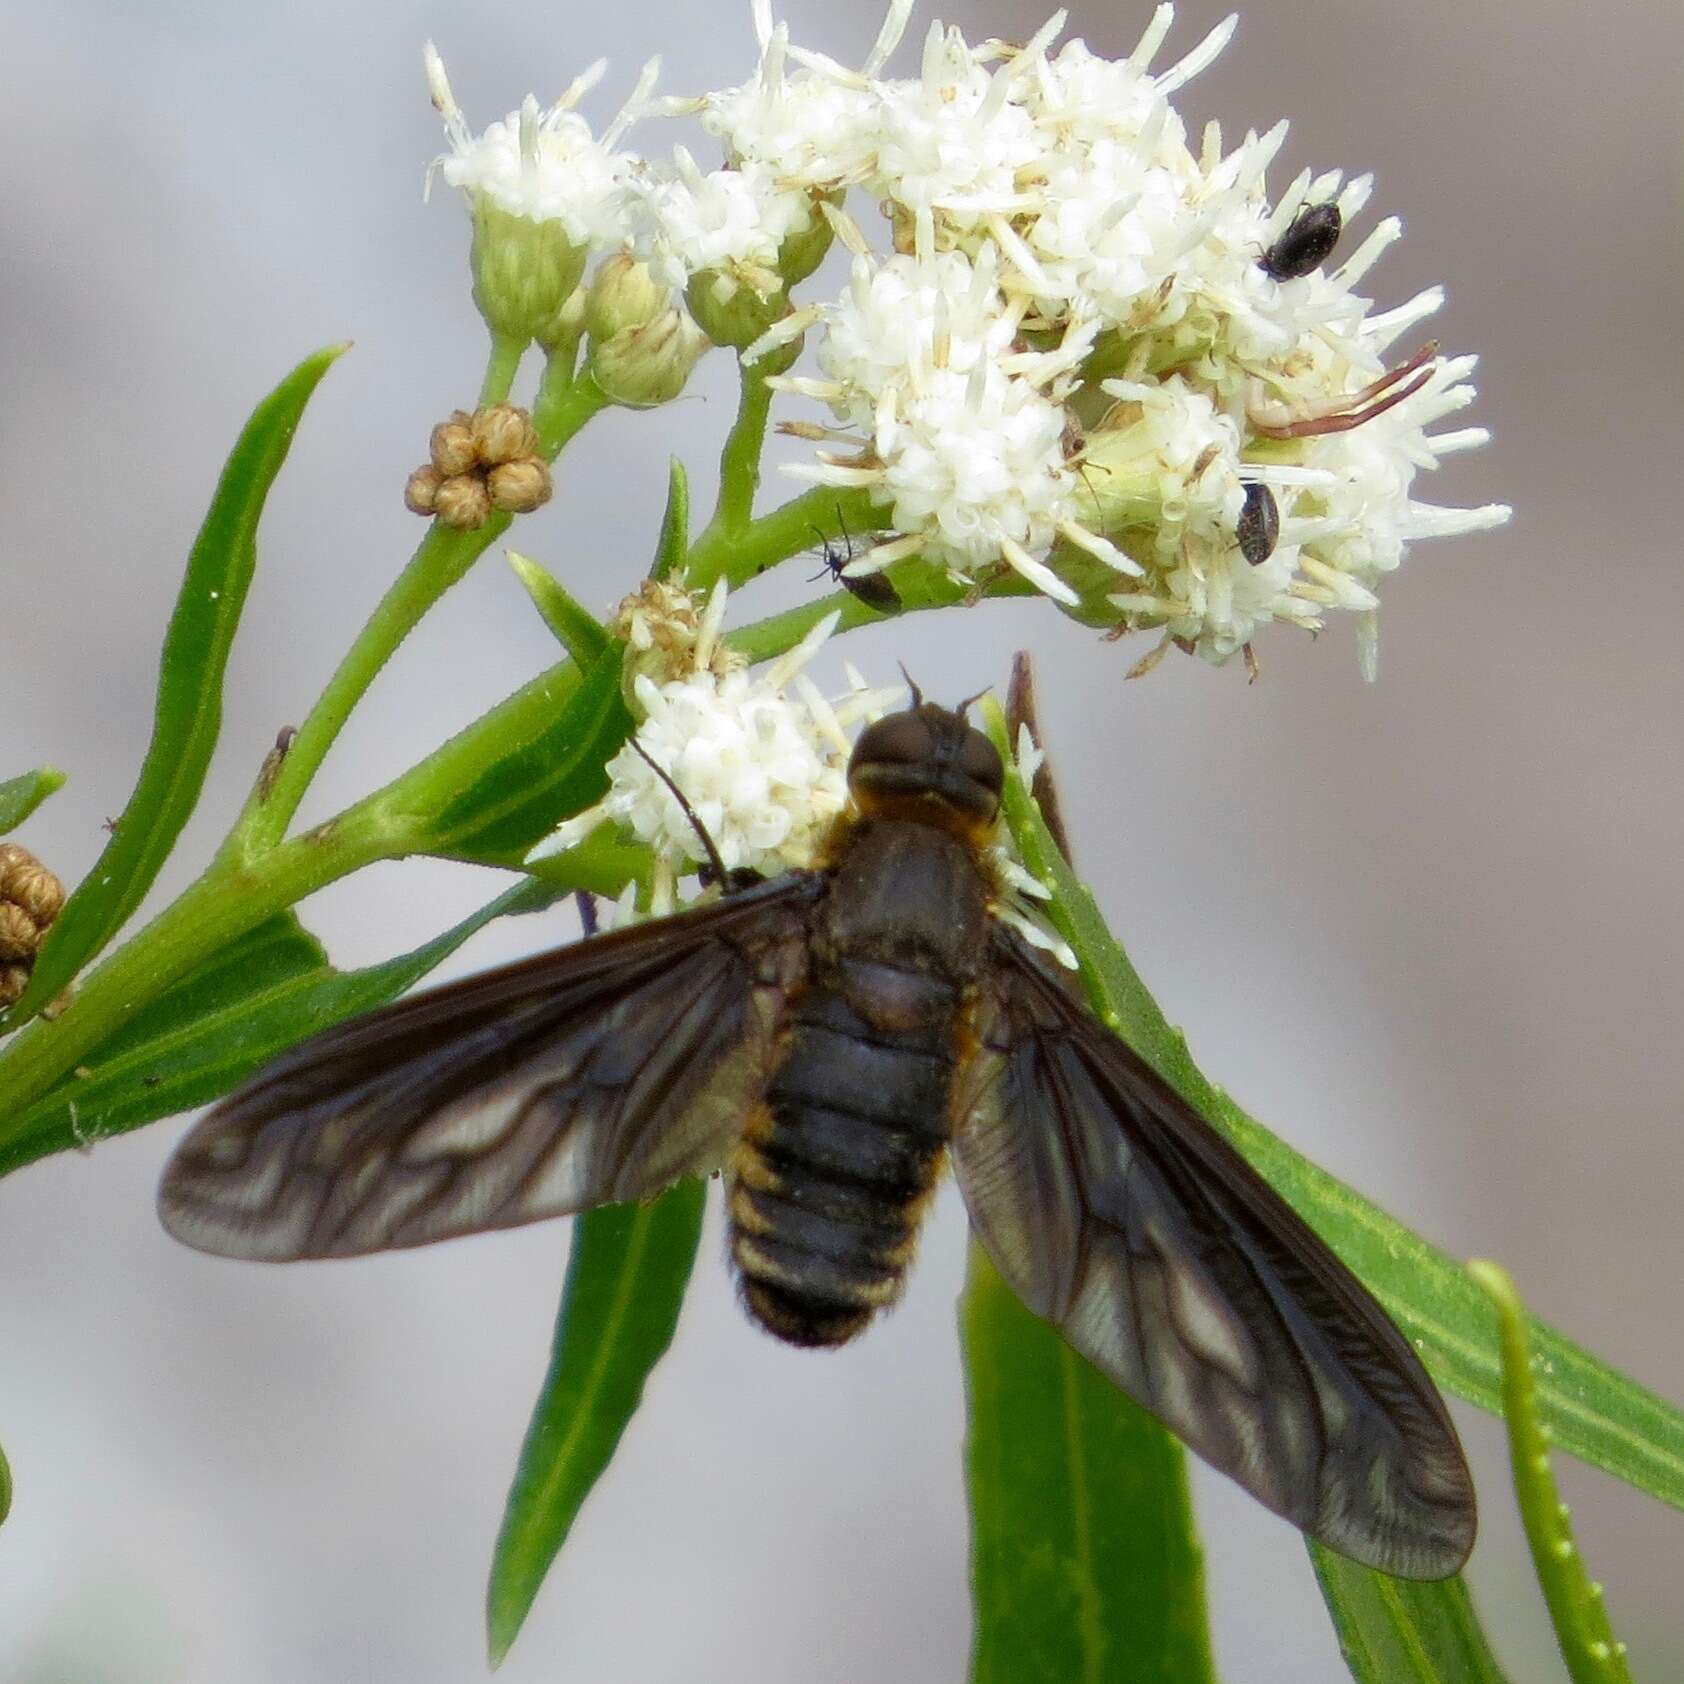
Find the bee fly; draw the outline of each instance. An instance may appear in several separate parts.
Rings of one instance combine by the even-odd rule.
[[[1396,1575],[1433,1579],[1458,1570],[1475,1536],[1474,1496],[1454,1427],[1412,1349],[1365,1290],[1263,1179],[1075,995],[1064,976],[993,912],[998,889],[983,852],[997,821],[1004,770],[994,747],[957,713],[920,700],[862,733],[847,769],[852,802],[817,867],[730,889],[718,900],[458,982],[329,1029],[287,1053],[204,1117],[177,1148],[159,1190],[162,1222],[178,1239],[212,1253],[266,1260],[337,1257],[410,1246],[654,1195],[682,1175],[726,1170],[731,1255],[750,1317],[794,1346],[836,1347],[852,1339],[899,1294],[944,1154],[951,1157],[978,1238],[1023,1302],[1200,1454],[1271,1508],[1339,1552]]]
[[[1325,202],[1301,208],[1283,233],[1262,253],[1258,264],[1271,278],[1281,281],[1307,276],[1324,262],[1336,246],[1343,227],[1342,214],[1336,202]]]

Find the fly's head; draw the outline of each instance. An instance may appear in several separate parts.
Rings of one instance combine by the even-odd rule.
[[[910,819],[950,831],[980,845],[990,837],[998,815],[1003,779],[1002,761],[989,739],[968,723],[961,713],[918,698],[908,709],[888,716],[868,727],[856,742],[848,767],[848,785],[858,811],[867,815]]]

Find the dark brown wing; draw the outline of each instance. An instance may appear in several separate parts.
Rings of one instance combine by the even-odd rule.
[[[824,890],[817,873],[795,873],[706,906],[570,946],[430,992],[332,1028],[292,1049],[207,1114],[184,1138],[165,1170],[159,1194],[160,1219],[176,1239],[217,1254],[267,1260],[354,1255],[528,1222],[653,1193],[685,1173],[711,1170],[723,1161],[763,1083],[786,994],[806,972],[808,907]]]
[[[1264,1180],[1120,1039],[1106,1030],[1018,936],[1001,926],[994,934],[997,969],[972,1022],[979,1048],[960,1084],[951,1151],[974,1227],[996,1266],[1029,1308],[1058,1327],[1071,1344],[1207,1460],[1275,1511],[1338,1552],[1399,1577],[1440,1578],[1458,1570],[1471,1550],[1477,1517],[1469,1473],[1446,1408],[1407,1342],[1357,1280]]]

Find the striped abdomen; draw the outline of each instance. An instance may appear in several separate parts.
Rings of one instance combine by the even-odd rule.
[[[774,1335],[801,1346],[839,1346],[863,1329],[874,1313],[897,1298],[916,1244],[917,1231],[946,1141],[948,1100],[953,1068],[953,992],[932,979],[896,973],[893,985],[925,995],[924,1023],[897,1028],[873,1027],[843,991],[821,985],[804,995],[795,1008],[784,1055],[735,1155],[730,1205],[731,1247],[749,1313]]]

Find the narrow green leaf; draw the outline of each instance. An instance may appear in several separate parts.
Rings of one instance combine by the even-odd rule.
[[[466,787],[452,793],[427,823],[418,850],[485,863],[513,866],[562,819],[579,812],[601,797],[609,785],[604,763],[633,727],[620,688],[622,646],[616,642],[607,655],[585,671],[571,663],[556,670],[556,708],[540,732],[480,771]],[[392,787],[398,800],[404,787],[436,783],[448,762],[448,746]],[[417,805],[426,812],[431,804],[423,795]]]
[[[0,1524],[8,1517],[13,1502],[13,1481],[10,1466],[3,1449],[0,1447]]]
[[[669,490],[655,553],[649,573],[650,578],[657,581],[666,579],[685,559],[689,544],[689,493],[686,469],[676,456],[669,459]]]
[[[494,1667],[506,1656],[586,1497],[607,1466],[643,1393],[648,1375],[671,1342],[699,1240],[704,1204],[704,1184],[686,1179],[652,1203],[604,1206],[577,1218],[549,1365],[519,1459],[496,1545],[487,1593],[488,1646]]]
[[[0,835],[5,835],[26,821],[40,804],[66,782],[64,773],[52,767],[41,767],[31,772],[0,782]]]
[[[135,788],[98,861],[67,902],[42,949],[29,986],[6,1021],[21,1022],[57,995],[118,931],[142,900],[197,802],[220,729],[223,681],[227,660],[255,565],[257,524],[271,485],[283,464],[305,405],[324,374],[345,347],[338,345],[309,357],[257,406],[233,448],[193,547],[163,645],[153,733]]]
[[[518,884],[433,940],[398,958],[354,972],[339,972],[327,965],[321,948],[287,912],[239,939],[132,1019],[120,1033],[89,1055],[85,1076],[69,1078],[20,1115],[17,1135],[0,1153],[0,1175],[51,1154],[129,1131],[220,1097],[284,1049],[319,1029],[395,998],[495,917],[543,909],[568,891],[564,885],[530,880]]]
[[[611,640],[607,629],[574,599],[548,571],[530,558],[512,550],[507,553],[507,560],[525,588],[546,624],[574,661],[582,668],[589,668],[608,651]]]
[[[1201,1556],[1191,1515],[1184,1453],[1170,1435],[1016,1299],[975,1244],[961,1310],[969,1416],[966,1463],[972,1531],[972,1577],[975,1612],[971,1684],[1199,1684],[1212,1678]]]
[[[1372,1571],[1312,1543],[1308,1547],[1345,1659],[1357,1684],[1507,1684],[1479,1627],[1465,1583],[1459,1576],[1436,1582],[1405,1581]]]
[[[1124,952],[1107,930],[1092,897],[1063,861],[1015,770],[1007,778],[1003,811],[1025,865],[1054,891],[1049,914],[1075,951],[1104,1020],[1239,1148],[1370,1289],[1421,1353],[1434,1377],[1450,1390],[1495,1413],[1502,1409],[1497,1338],[1484,1297],[1459,1264],[1332,1176],[1311,1164],[1242,1110],[1197,1070],[1182,1034],[1167,1023]],[[1534,1319],[1528,1327],[1538,1361],[1540,1410],[1562,1448],[1676,1507],[1684,1507],[1684,1413]],[[1009,753],[998,707],[984,701],[985,718],[1002,754]]]
[[[1508,1272],[1489,1260],[1472,1260],[1467,1271],[1490,1299],[1497,1318],[1502,1357],[1504,1402],[1515,1488],[1533,1563],[1563,1658],[1574,1684],[1631,1684],[1624,1644],[1614,1637],[1600,1585],[1591,1580],[1576,1546],[1567,1506],[1562,1502],[1550,1466],[1547,1431],[1540,1422],[1524,1306]]]

